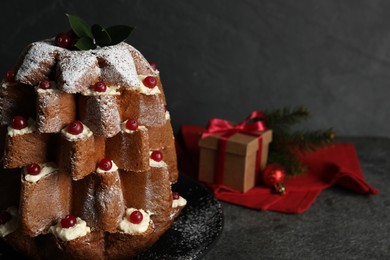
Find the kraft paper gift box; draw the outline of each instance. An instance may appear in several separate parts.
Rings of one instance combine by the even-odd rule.
[[[200,154],[199,171],[199,180],[208,183],[221,184],[241,192],[247,191],[256,185],[257,178],[259,171],[265,168],[267,161],[269,144],[272,140],[272,130],[267,130],[260,132],[255,132],[250,134],[242,133],[236,133],[228,138],[225,151],[219,150],[219,140],[224,133],[207,136],[199,141]],[[223,177],[220,176],[221,183],[216,183],[217,177],[217,163],[222,164],[223,170]],[[225,153],[223,162],[218,162],[218,153]],[[258,154],[260,151],[260,157]],[[259,162],[257,160],[261,158]]]

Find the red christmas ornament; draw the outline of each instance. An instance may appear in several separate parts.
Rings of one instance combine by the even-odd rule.
[[[263,171],[263,180],[266,185],[274,188],[277,192],[281,194],[285,194],[286,190],[284,184],[284,180],[286,175],[285,172],[284,168],[276,164],[271,164],[266,166],[266,167]]]

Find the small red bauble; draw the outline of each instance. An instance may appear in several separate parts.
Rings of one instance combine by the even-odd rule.
[[[112,161],[110,159],[106,158],[105,158],[101,160],[100,161],[98,165],[98,167],[104,171],[108,171],[111,170],[112,166]]]
[[[155,70],[157,70],[157,64],[155,62],[151,61],[149,63],[151,67]]]
[[[162,161],[163,157],[163,155],[161,151],[154,151],[151,153],[151,157],[150,155],[151,159],[152,159],[157,162],[158,162]]]
[[[74,121],[68,125],[67,130],[70,134],[76,135],[80,134],[83,130],[83,124],[79,121]]]
[[[10,220],[11,220],[12,216],[11,215],[8,211],[4,211],[0,212],[0,225],[4,225],[5,224]]]
[[[138,124],[137,120],[135,119],[130,119],[126,121],[126,129],[133,131],[137,130],[139,125]]]
[[[286,174],[284,168],[276,164],[271,164],[266,166],[266,167],[263,171],[263,180],[266,185],[270,187],[274,187],[277,192],[283,194],[285,193],[284,181]]]
[[[177,192],[172,192],[172,196],[174,200],[178,200],[180,197],[179,193]]]
[[[5,80],[8,82],[15,82],[16,72],[14,69],[10,69],[6,71],[5,76]]]
[[[143,84],[147,87],[152,89],[153,88],[157,85],[157,80],[156,78],[151,76],[147,76],[143,81]]]
[[[55,39],[55,44],[60,47],[68,49],[71,48],[72,42],[71,36],[66,32],[62,32],[58,34],[57,35]]]
[[[76,217],[72,215],[67,215],[66,217],[61,220],[61,227],[64,228],[68,228],[72,227],[76,225],[77,221]]]
[[[16,116],[12,119],[11,126],[14,129],[20,130],[28,126],[28,122],[26,118],[22,116]]]
[[[107,88],[106,84],[102,81],[98,81],[100,82],[96,82],[93,87],[96,92],[105,92]]]
[[[39,85],[39,88],[44,89],[46,90],[51,88],[51,82],[46,80],[45,81],[41,81]]]
[[[32,163],[28,165],[27,168],[27,173],[31,175],[37,175],[41,172],[41,168],[38,164],[34,163]]]
[[[134,224],[138,224],[142,222],[143,218],[143,216],[142,212],[141,212],[137,210],[136,210],[132,212],[129,217],[129,221]]]

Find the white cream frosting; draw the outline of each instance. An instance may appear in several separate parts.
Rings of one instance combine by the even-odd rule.
[[[139,75],[140,84],[137,88],[137,91],[143,94],[148,95],[153,95],[160,94],[161,92],[157,85],[155,87],[151,88],[146,87],[143,83],[143,80],[148,76],[146,75]]]
[[[39,87],[39,83],[35,88],[37,92],[37,93],[41,94],[48,93],[52,93],[61,92],[59,91],[61,90],[57,89],[56,82],[54,81],[50,81],[51,85],[51,88],[47,89],[43,89]]]
[[[172,203],[172,207],[174,208],[181,207],[185,206],[187,203],[186,199],[182,198],[184,197],[179,196],[179,199],[173,199]]]
[[[35,183],[44,177],[54,172],[58,171],[58,168],[55,167],[54,163],[48,163],[44,164],[39,164],[40,168],[41,166],[41,171],[39,174],[35,175],[28,174],[26,167],[25,170],[24,168],[25,174],[24,179],[29,182],[31,182]]]
[[[109,173],[117,171],[118,169],[117,165],[115,164],[113,160],[111,160],[112,166],[110,170],[106,171],[102,169],[99,166],[96,171],[96,172],[100,174]]]
[[[60,221],[54,226],[50,227],[50,232],[56,236],[58,238],[64,241],[69,241],[87,235],[90,231],[90,227],[87,226],[85,221],[78,217],[77,216],[77,221],[75,225],[71,227],[67,228],[63,228],[61,225]]]
[[[118,86],[107,86],[106,91],[104,92],[98,92],[93,89],[93,87],[85,89],[85,90],[81,92],[82,95],[87,96],[94,96],[111,95],[120,95],[119,88]]]
[[[15,82],[8,82],[4,81],[1,83],[1,87],[6,89],[8,86],[14,86],[18,84]]]
[[[36,130],[36,126],[35,122],[31,119],[28,119],[28,126],[22,129],[15,129],[10,126],[8,126],[7,131],[8,131],[8,135],[12,137],[19,135],[22,135],[34,132]]]
[[[93,133],[92,132],[87,126],[83,124],[83,130],[80,134],[76,135],[74,135],[68,132],[67,129],[68,126],[67,126],[61,130],[62,135],[68,140],[71,141],[73,141],[86,138],[91,137]]]
[[[0,236],[3,237],[4,237],[13,232],[17,229],[17,226],[18,222],[17,217],[18,213],[16,208],[14,207],[10,207],[5,210],[13,217],[9,220],[9,221],[2,225],[0,225]]]
[[[119,224],[119,229],[124,232],[128,234],[140,234],[145,232],[148,228],[151,220],[149,214],[147,213],[142,209],[129,208],[127,209],[126,210],[125,215],[121,222]],[[129,217],[133,211],[134,213],[134,211],[138,210],[142,213],[143,217],[142,221],[138,224],[134,224],[129,221]]]
[[[123,133],[127,133],[132,134],[136,131],[139,130],[143,131],[147,131],[147,128],[145,126],[141,125],[138,126],[137,130],[130,130],[126,128],[126,124],[127,120],[121,123],[121,132]]]
[[[167,167],[167,164],[162,160],[158,162],[154,160],[151,157],[150,159],[150,155],[151,155],[153,151],[150,151],[149,154],[149,165],[152,167]]]
[[[171,120],[170,114],[169,111],[166,111],[165,114],[165,118],[167,121]]]

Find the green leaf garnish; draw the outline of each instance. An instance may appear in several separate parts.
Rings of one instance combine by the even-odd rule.
[[[68,18],[70,26],[77,36],[81,38],[82,37],[86,37],[93,38],[93,37],[90,26],[83,20],[80,18],[79,17],[67,14],[66,14]]]
[[[82,37],[76,42],[75,47],[76,47],[80,50],[87,50],[94,49],[96,48],[96,44],[94,43],[93,39],[92,39],[88,37]]]
[[[111,40],[111,45],[114,45],[119,43],[125,40],[131,33],[135,28],[130,26],[122,25],[116,25],[118,26],[113,26],[106,28],[106,30],[111,37],[112,41]]]
[[[112,45],[111,43],[112,41],[110,36],[108,32],[101,26],[97,24],[93,24],[95,25],[92,25],[91,30],[97,45],[100,46],[105,46]]]
[[[74,32],[79,38],[77,42],[74,46],[81,50],[85,50],[94,49],[98,46],[102,47],[106,46],[115,45],[125,40],[131,33],[134,29],[134,27],[124,25],[120,25],[112,26],[105,28],[97,24],[90,26],[83,20],[77,16],[66,14],[68,18],[69,23],[71,27]]]

